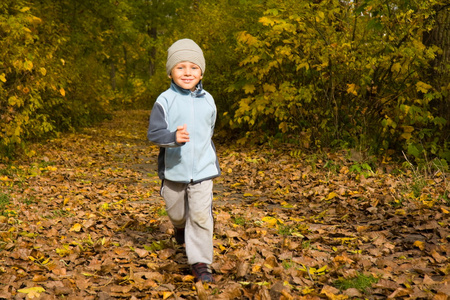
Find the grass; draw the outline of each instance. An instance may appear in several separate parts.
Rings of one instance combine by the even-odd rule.
[[[378,282],[378,281],[379,280],[371,275],[366,275],[358,273],[357,272],[357,276],[352,278],[344,279],[346,278],[341,278],[335,281],[333,285],[337,288],[343,291],[348,289],[350,288],[354,288],[364,293],[373,285],[371,284]]]
[[[0,193],[0,215],[4,214],[3,213],[10,204],[10,197],[9,195],[4,193]]]
[[[288,236],[292,235],[292,234],[294,230],[292,227],[292,226],[280,224],[278,226],[278,234],[282,235],[283,236]]]
[[[161,207],[157,210],[157,214],[159,217],[166,216],[168,215],[166,210],[165,207]]]
[[[244,217],[240,216],[237,216],[233,218],[233,220],[234,224],[244,226],[246,223],[246,221]]]

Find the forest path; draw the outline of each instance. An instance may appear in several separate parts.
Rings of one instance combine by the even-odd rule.
[[[64,297],[76,299],[196,299],[205,294],[211,299],[357,299],[414,298],[445,299],[450,296],[450,250],[449,209],[447,173],[436,173],[422,186],[413,172],[386,173],[385,169],[396,171],[395,166],[376,168],[341,153],[307,155],[295,151],[295,145],[246,147],[216,142],[223,175],[215,180],[214,206],[215,226],[214,246],[215,260],[213,266],[216,282],[201,293],[197,292],[187,264],[184,249],[173,242],[171,229],[159,191],[160,185],[156,163],[158,148],[146,140],[149,111],[122,111],[114,114],[113,119],[79,133],[63,135],[35,148],[37,154],[28,160],[1,166],[0,183],[0,299],[58,299]]]

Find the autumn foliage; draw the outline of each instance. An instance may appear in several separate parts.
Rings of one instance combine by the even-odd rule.
[[[333,146],[356,147],[369,152],[388,155],[401,150],[419,159],[427,155],[446,159],[450,158],[447,146],[448,134],[449,89],[448,80],[437,82],[427,73],[443,49],[431,44],[423,37],[437,24],[440,1],[430,1],[418,3],[411,1],[396,1],[387,3],[383,1],[325,1],[309,2],[288,1],[281,3],[277,2],[267,9],[258,20],[259,25],[237,34],[237,51],[243,54],[234,73],[238,79],[230,86],[229,91],[240,93],[233,116],[230,120],[231,126],[242,128],[244,123],[250,129],[272,133],[276,132],[302,134],[309,143],[318,146]]]
[[[403,159],[403,152],[416,163],[426,163],[436,158],[442,165],[450,160],[448,144],[449,121],[449,32],[448,23],[449,5],[444,1],[385,1],[375,0],[353,1],[248,1],[244,0],[198,1],[75,1],[71,0],[51,1],[5,0],[0,5],[0,85],[1,157],[11,157],[31,141],[88,126],[107,117],[112,110],[133,107],[150,108],[157,95],[168,86],[164,71],[167,47],[176,39],[186,37],[196,40],[204,50],[207,62],[204,85],[215,97],[220,113],[218,125],[233,132],[235,137],[266,144],[274,138],[285,141],[300,140],[299,147],[348,149],[352,148],[385,157]]]

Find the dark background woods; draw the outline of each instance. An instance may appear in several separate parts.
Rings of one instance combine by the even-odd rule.
[[[164,70],[167,47],[177,39],[187,37],[196,40],[204,50],[207,62],[204,87],[214,95],[220,112],[218,128],[233,130],[235,139],[268,144],[277,142],[298,144],[298,149],[343,148],[376,155],[386,160],[405,156],[419,162],[434,160],[445,167],[450,159],[448,139],[450,114],[449,81],[449,5],[444,1],[382,0],[348,1],[252,1],[241,0],[197,1],[43,0],[39,1],[7,0],[0,3],[0,149],[3,159],[11,158],[20,150],[31,155],[26,146],[29,142],[91,125],[108,117],[113,109],[150,108],[157,95],[169,86]]]

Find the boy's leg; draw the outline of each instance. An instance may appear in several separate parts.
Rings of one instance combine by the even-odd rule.
[[[213,218],[212,214],[213,182],[212,180],[206,180],[199,183],[193,184],[189,184],[187,188],[188,194],[188,216],[186,222],[185,236],[186,244],[186,252],[188,259],[188,263],[192,265],[196,263],[200,263],[211,264],[213,260]]]
[[[173,182],[168,180],[164,180],[162,187],[161,194],[163,196],[166,206],[166,210],[167,214],[173,225],[177,228],[184,228],[186,223],[187,197],[186,188],[188,184]]]

